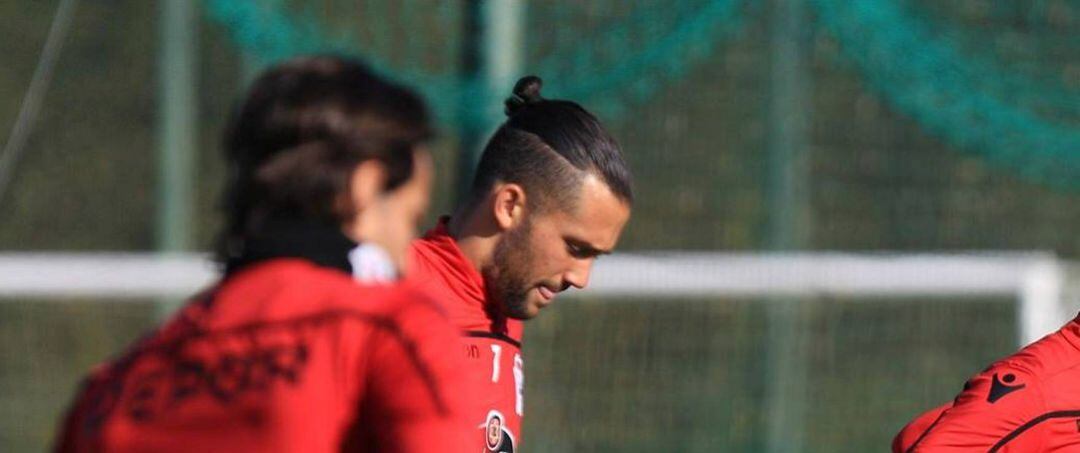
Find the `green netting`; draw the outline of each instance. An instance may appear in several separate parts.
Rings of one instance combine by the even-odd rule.
[[[207,0],[205,4],[209,15],[227,27],[231,37],[242,50],[254,56],[260,64],[267,64],[301,54],[326,52],[333,53],[360,54],[375,70],[392,76],[418,87],[437,106],[440,113],[445,113],[453,106],[447,103],[447,95],[461,89],[454,77],[454,67],[442,67],[443,73],[416,67],[421,58],[412,58],[410,70],[401,70],[395,67],[393,59],[385,57],[397,53],[415,57],[416,53],[408,49],[423,45],[430,54],[455,55],[455,49],[445,47],[456,42],[438,32],[455,33],[454,14],[440,14],[437,26],[425,29],[425,38],[411,33],[404,37],[414,41],[401,40],[387,24],[391,19],[386,9],[396,4],[384,2],[369,2],[370,5],[382,7],[367,11],[352,11],[366,27],[346,27],[331,27],[333,17],[351,17],[344,14],[333,14],[334,9],[323,8],[321,13],[310,3],[300,8],[292,7],[284,0]],[[407,12],[422,7],[417,1],[406,1],[395,5],[398,10]],[[362,50],[357,50],[363,37],[363,43]],[[442,7],[450,13],[456,9]]]
[[[525,444],[534,451],[617,452],[766,452],[769,415],[766,408],[769,331],[765,304],[758,301],[659,299],[655,300],[593,300],[581,303],[566,303],[532,322],[526,332],[526,409]],[[930,400],[945,402],[963,385],[963,379],[945,376],[970,376],[990,361],[1012,349],[1013,305],[1001,300],[898,300],[873,302],[831,299],[805,300],[797,302],[807,307],[799,321],[800,335],[807,339],[806,415],[802,426],[805,452],[863,452],[886,451],[893,435]],[[969,316],[1002,335],[987,339],[983,330],[955,328],[954,319]]]
[[[1080,93],[1076,92],[1078,80],[1073,80],[1069,89],[1068,77],[1076,78],[1068,69],[1072,52],[1080,47],[1080,34],[1069,33],[1069,20],[1059,17],[1062,13],[1051,0],[995,2],[977,13],[938,2],[918,0],[905,12],[926,23],[926,28],[951,45],[969,61],[966,65],[986,71],[978,81],[983,86],[1023,103],[1036,106],[1047,103],[1044,113],[1048,115],[1066,113],[1075,121],[1080,114]]]
[[[926,22],[907,12],[893,0],[815,0],[819,19],[837,38],[848,57],[856,63],[866,81],[896,108],[914,118],[923,128],[965,150],[976,153],[993,162],[1010,168],[1024,177],[1062,187],[1080,187],[1080,132],[1075,121],[1080,117],[1080,94],[1056,87],[1044,85],[986,61],[970,58],[960,52],[948,39],[938,36]],[[1040,110],[1048,110],[1054,114],[1040,114]]]
[[[619,114],[629,103],[645,100],[663,86],[664,82],[679,79],[696,63],[712,55],[716,48],[739,31],[745,10],[754,8],[758,2],[753,0],[721,0],[694,2],[682,0],[661,5],[654,2],[637,2],[628,17],[595,27],[589,35],[572,43],[554,49],[533,66],[538,74],[560,74],[551,88],[561,96],[577,100],[610,116]]]
[[[488,106],[466,104],[462,109],[462,100],[485,99],[483,82],[459,74],[460,32],[464,2],[433,2],[429,0],[394,2],[342,2],[305,3],[298,7],[281,0],[205,0],[209,16],[226,26],[239,47],[267,63],[300,54],[314,52],[339,52],[360,55],[377,70],[417,87],[434,105],[441,117],[461,121],[480,121]],[[556,19],[589,18],[589,11],[628,11],[626,15],[576,27],[578,35],[540,52],[526,50],[528,60],[523,71],[552,76],[547,92],[581,101],[609,115],[616,115],[630,103],[643,101],[667,80],[676,79],[695,63],[711,55],[716,46],[739,29],[743,11],[753,0],[725,0],[693,1],[681,0],[674,2],[598,2],[529,5],[535,16],[554,15]],[[438,14],[422,14],[431,23],[423,25],[422,33],[415,29],[403,31],[389,25],[397,17],[404,23],[415,24],[418,10],[438,8]]]
[[[963,2],[950,3],[891,0],[813,0],[817,19],[839,42],[846,56],[855,63],[865,81],[895,109],[913,118],[923,128],[953,145],[1031,180],[1070,190],[1080,187],[1080,78],[1072,66],[1080,38],[1074,33],[1049,34],[1050,46],[1009,31],[1008,25],[1068,29],[1076,12],[1073,3],[1042,0],[1035,2],[996,2],[988,8],[968,8],[980,14],[946,14],[963,8]],[[739,30],[746,16],[760,10],[753,0],[683,0],[672,2],[529,2],[529,15],[544,20],[530,26],[529,33],[552,32],[554,39],[527,41],[525,72],[554,75],[548,89],[555,95],[579,100],[611,118],[683,77],[694,64],[715,54],[716,49]],[[470,105],[468,101],[487,99],[481,81],[460,76],[459,60],[463,3],[422,1],[306,2],[298,6],[283,0],[206,0],[210,16],[226,26],[239,47],[267,62],[306,52],[335,51],[360,54],[379,70],[420,88],[443,118],[460,122],[482,121],[483,105]],[[1017,57],[1047,50],[1065,55],[1061,69],[1048,74],[1045,58],[1032,60]],[[996,57],[988,48],[1002,48],[1013,56],[1006,61]],[[410,29],[392,26],[395,21],[412,24]],[[997,46],[978,46],[993,41]]]

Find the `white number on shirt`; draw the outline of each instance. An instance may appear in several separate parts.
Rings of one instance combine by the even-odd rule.
[[[519,416],[524,416],[524,381],[523,360],[520,354],[515,354],[513,372],[515,380],[516,392],[516,402],[515,406],[516,412]]]
[[[500,345],[492,344],[491,349],[493,353],[493,366],[491,379],[493,383],[498,382],[500,370],[500,365],[501,349],[502,349]]]

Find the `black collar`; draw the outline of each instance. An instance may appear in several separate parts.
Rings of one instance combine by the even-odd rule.
[[[352,275],[352,266],[349,260],[349,252],[356,247],[357,243],[348,238],[337,225],[310,221],[288,220],[271,220],[256,234],[246,238],[239,253],[229,258],[226,263],[226,274],[228,275],[253,264],[277,258],[298,258],[307,260],[319,266],[337,269]]]

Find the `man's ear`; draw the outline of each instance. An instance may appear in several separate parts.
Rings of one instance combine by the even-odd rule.
[[[498,226],[501,230],[507,230],[517,226],[523,220],[525,213],[526,199],[526,195],[522,186],[512,183],[506,183],[497,185],[492,199],[493,203],[492,208],[495,221]]]
[[[348,204],[345,212],[351,213],[354,217],[359,215],[369,207],[373,205],[380,195],[385,184],[387,176],[386,167],[379,161],[372,159],[363,161],[354,169],[349,178],[347,198],[344,202]]]

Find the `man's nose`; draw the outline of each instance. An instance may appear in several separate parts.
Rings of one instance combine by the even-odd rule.
[[[585,288],[588,284],[591,272],[591,269],[595,260],[593,257],[588,259],[580,260],[575,260],[575,262],[571,269],[564,275],[564,279],[567,284],[576,288],[581,289]]]

